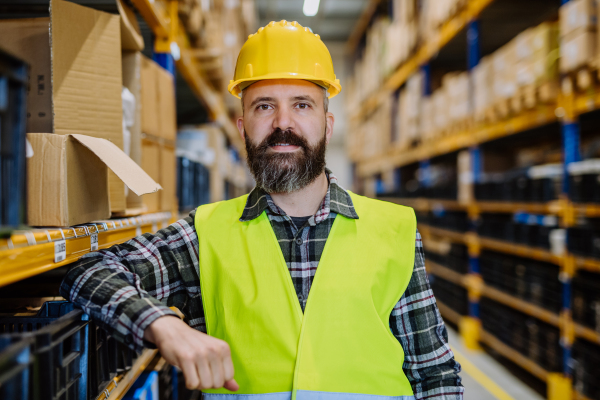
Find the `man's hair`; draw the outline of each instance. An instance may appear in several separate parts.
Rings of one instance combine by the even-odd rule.
[[[324,100],[324,109],[325,113],[327,113],[329,104],[328,91],[327,89],[321,86],[318,86],[323,90]],[[244,111],[244,94],[247,87],[241,91],[240,96],[242,108],[242,114]]]

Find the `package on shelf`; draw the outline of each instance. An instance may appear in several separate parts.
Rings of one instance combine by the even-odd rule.
[[[423,97],[424,79],[423,73],[420,71],[411,76],[407,81],[405,87],[401,90],[398,103],[398,122],[396,127],[397,131],[396,135],[398,146],[402,148],[406,148],[413,142],[419,139],[420,133],[421,99]]]
[[[447,128],[449,119],[448,114],[449,111],[448,106],[448,99],[446,87],[442,86],[432,94],[433,108],[431,118],[433,119],[434,131],[434,135],[436,136],[443,132]]]
[[[595,31],[597,28],[597,0],[571,0],[563,4],[559,9],[559,16],[560,32],[561,38],[578,35],[584,31]]]
[[[121,61],[120,17],[61,0],[51,0],[50,18],[13,19],[0,21],[0,34],[3,48],[27,62],[31,66],[30,76],[36,79],[29,84],[36,89],[29,92],[27,103],[28,112],[27,132],[52,132],[58,134],[80,133],[109,140],[122,149],[123,141],[121,95],[122,85],[120,69]],[[122,211],[126,206],[124,185],[114,174],[110,173],[111,210]]]
[[[515,63],[516,59],[516,51],[514,41],[511,41],[495,52],[492,56],[493,95],[494,102],[505,100],[515,95],[517,87]]]
[[[416,0],[393,0],[393,17],[394,21],[404,22],[406,23],[416,21],[418,16],[417,14],[418,6]]]
[[[415,20],[405,22],[394,20],[386,29],[385,52],[385,57],[384,62],[385,68],[383,76],[387,76],[400,64],[406,61],[414,52],[417,42],[418,25]]]
[[[595,64],[597,57],[597,34],[594,32],[584,30],[567,37],[561,38],[560,47],[560,59],[559,63],[561,72],[565,73],[574,71],[582,67],[593,65]]]
[[[446,92],[448,108],[447,115],[448,119],[447,123],[450,125],[463,122],[471,115],[469,92],[470,79],[468,72],[463,72],[459,73],[450,73],[443,76],[442,85]]]
[[[119,13],[121,17],[120,23],[121,29],[121,48],[125,51],[142,51],[144,48],[144,42],[136,16],[135,11],[125,4],[123,0],[117,0],[117,5]]]
[[[142,57],[140,78],[141,80],[141,129],[143,133],[168,140],[174,141],[176,136],[176,119],[174,78],[170,73],[153,61],[145,57]]]
[[[493,72],[492,57],[484,57],[480,60],[479,64],[472,69],[471,78],[473,89],[473,110],[475,121],[483,121],[489,108],[493,103],[493,94],[492,90],[493,84]]]
[[[71,226],[110,218],[111,213],[109,196],[108,167],[134,192],[139,195],[156,192],[161,188],[150,176],[114,144],[107,140],[78,134],[66,135],[55,135],[47,133],[31,133],[27,135],[33,150],[33,156],[27,160],[28,216],[28,224],[35,226]]]
[[[419,125],[420,129],[420,134],[423,141],[429,141],[435,137],[435,126],[433,117],[434,113],[434,102],[432,96],[425,96],[421,98],[420,107],[420,121]]]
[[[141,167],[147,172],[150,177],[160,184],[163,190],[159,192],[147,194],[141,197],[140,201],[146,212],[173,211],[176,203],[177,164],[174,145],[170,143],[166,143],[162,140],[152,137],[144,135],[142,139],[141,154]]]

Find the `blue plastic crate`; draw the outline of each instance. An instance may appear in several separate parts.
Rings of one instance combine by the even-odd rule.
[[[34,361],[34,339],[31,337],[23,339],[16,343],[12,343],[9,338],[0,336],[0,399],[31,400],[30,397],[30,389],[33,377],[32,376]]]
[[[123,399],[124,400],[159,400],[159,377],[158,372],[154,371],[149,372],[145,372],[140,375],[134,384],[129,390]]]

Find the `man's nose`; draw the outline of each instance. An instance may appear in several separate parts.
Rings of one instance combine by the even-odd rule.
[[[282,107],[277,110],[273,123],[273,129],[278,128],[283,131],[294,128],[294,123],[292,114],[291,110]]]

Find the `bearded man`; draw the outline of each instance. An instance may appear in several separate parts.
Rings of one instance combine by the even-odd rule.
[[[86,255],[67,275],[61,287],[61,294],[79,306],[113,335],[136,350],[156,346],[166,361],[182,369],[188,389],[202,389],[205,399],[349,399],[356,400],[463,399],[459,368],[447,342],[447,333],[426,277],[421,243],[412,209],[359,196],[343,189],[325,165],[326,147],[333,133],[334,117],[328,110],[328,98],[340,92],[341,86],[335,77],[329,52],[318,36],[294,22],[273,22],[252,35],[241,50],[230,92],[242,99],[243,113],[236,124],[246,144],[249,167],[257,183],[250,194],[236,199],[202,206],[181,220],[154,234],[146,234],[105,250]],[[168,307],[178,307],[186,317],[185,322],[176,317]]]

